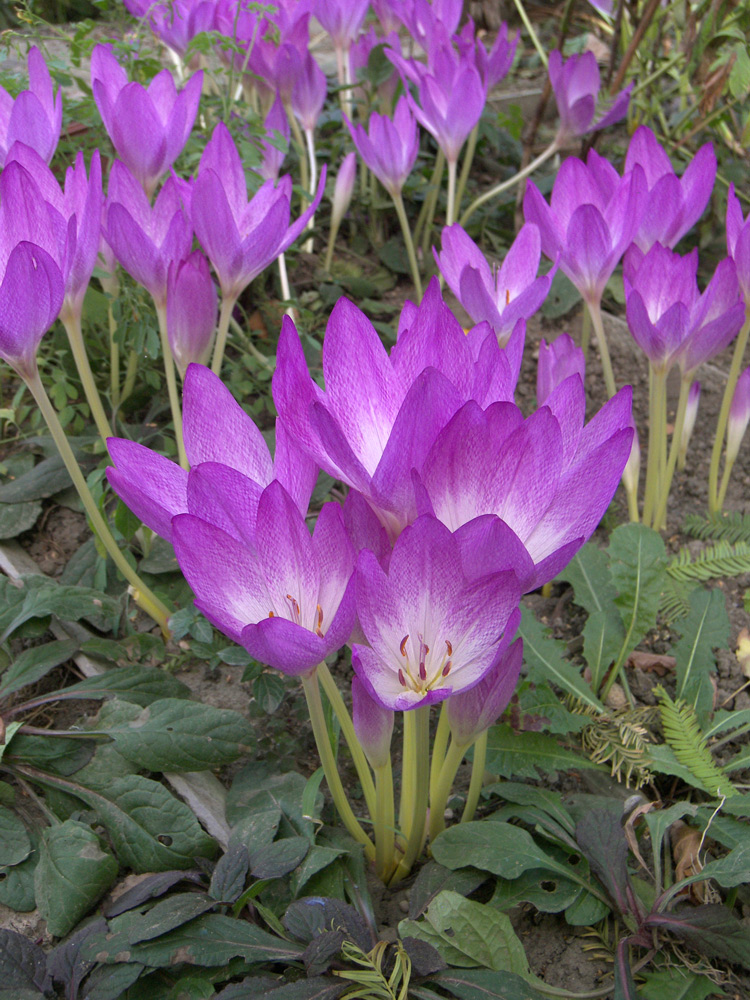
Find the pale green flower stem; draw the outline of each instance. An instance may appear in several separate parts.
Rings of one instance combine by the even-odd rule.
[[[647,466],[643,510],[643,523],[650,526],[654,523],[654,515],[662,480],[661,468],[662,440],[665,435],[666,384],[667,372],[654,370],[652,366],[651,370],[649,404],[649,430]]]
[[[286,110],[295,142],[297,144],[299,153],[300,183],[303,191],[309,191],[308,161],[306,151],[306,142],[301,130],[298,122],[290,106]],[[307,206],[306,199],[302,198],[301,207],[303,212]]]
[[[718,496],[717,511],[722,511],[731,474],[736,458],[726,455],[725,460],[721,483]]]
[[[536,170],[545,162],[553,156],[558,150],[557,140],[556,140],[525,167],[516,174],[487,191],[472,202],[461,216],[459,220],[460,225],[465,228],[468,221],[477,209],[490,200],[519,183]]]
[[[471,132],[468,139],[462,162],[462,167],[458,182],[455,199],[455,213],[458,215],[473,161],[477,143],[479,128],[478,123]]]
[[[137,604],[157,622],[166,638],[170,635],[168,625],[169,611],[144,583],[128,562],[118,546],[91,493],[55,411],[47,395],[36,369],[32,375],[24,378],[38,405],[80,498],[95,533],[119,570],[131,586],[133,598]]]
[[[216,339],[212,358],[211,369],[214,374],[220,375],[232,313],[237,300],[237,294],[223,293],[219,320]]]
[[[584,355],[584,360],[588,361],[588,353],[590,341],[591,329],[591,313],[587,306],[583,312],[582,318],[581,339],[581,349]]]
[[[410,805],[413,801],[414,790],[413,785],[415,766],[414,762],[416,753],[415,740],[415,717],[412,711],[403,712],[403,722],[401,782],[399,813],[399,826],[404,836],[408,839],[411,820]]]
[[[439,148],[436,158],[432,176],[428,188],[427,194],[420,210],[415,228],[414,239],[415,243],[419,243],[429,215],[429,224],[431,228],[437,198],[442,180],[442,176],[445,164],[445,158],[443,152]]]
[[[376,805],[374,815],[375,851],[376,874],[384,883],[388,881],[395,867],[395,827],[393,782],[390,756],[385,765],[375,770]]]
[[[175,365],[167,330],[166,303],[155,303],[159,329],[164,368],[172,417],[174,425],[179,464],[183,469],[188,470],[189,465],[185,450],[183,435],[181,407],[177,387]]]
[[[601,313],[601,302],[599,298],[584,298],[590,314],[594,333],[599,350],[605,383],[609,399],[616,395],[616,385]]]
[[[375,847],[355,816],[348,801],[338,771],[325,719],[318,681],[317,668],[301,678],[317,747],[327,784],[337,810],[349,834],[359,843],[363,845],[368,860],[375,860]]]
[[[692,380],[692,373],[681,380],[678,405],[669,453],[669,457],[660,491],[659,499],[653,521],[653,527],[658,530],[664,526],[666,515],[668,498],[680,450],[682,434]]]
[[[429,835],[431,844],[445,827],[445,811],[450,794],[457,771],[470,745],[458,745],[454,738],[451,738],[438,778],[434,785],[434,793],[430,799],[430,812]]]
[[[125,378],[118,405],[122,406],[132,393],[134,389],[138,364],[138,353],[134,350],[130,350],[126,366]]]
[[[514,2],[520,17],[538,54],[543,66],[546,72],[548,65],[548,59],[546,51],[544,47],[541,43],[529,19],[521,0],[514,0]]]
[[[392,191],[391,194],[401,226],[410,266],[413,284],[414,283],[418,302],[422,297],[422,287],[416,255],[408,220],[405,210],[401,193]]]
[[[441,710],[433,744],[430,778],[430,802],[432,803],[436,796],[441,771],[445,757],[450,731],[445,700],[441,706]]]
[[[486,730],[476,738],[474,745],[474,754],[472,764],[472,770],[469,789],[461,821],[463,823],[473,820],[479,800],[484,777],[488,737],[488,730]]]
[[[310,173],[310,181],[309,192],[314,195],[317,184],[317,165],[315,152],[313,131],[306,128],[305,133],[306,146]],[[309,253],[313,253],[313,240],[310,236],[304,245],[304,252]],[[312,230],[314,227],[314,214],[309,220],[307,224],[307,229]]]
[[[60,316],[65,329],[88,404],[98,432],[106,448],[107,438],[114,436],[108,420],[105,414],[89,362],[83,339],[80,312],[76,313],[65,304]]]
[[[451,226],[454,221],[456,195],[457,173],[457,164],[455,160],[448,160],[448,193],[446,219],[446,225]]]
[[[119,347],[116,341],[116,333],[117,327],[112,306],[111,298],[108,304],[108,324],[110,344],[110,392],[112,404],[116,411],[120,404],[120,356]]]
[[[429,789],[429,722],[430,706],[424,706],[404,713],[404,722],[411,716],[415,716],[410,726],[413,735],[411,741],[412,751],[408,760],[404,758],[404,771],[402,775],[402,806],[408,814],[408,806],[411,805],[411,815],[409,819],[407,841],[404,856],[399,862],[388,885],[395,885],[408,874],[424,846]],[[410,783],[411,799],[403,800],[403,780],[408,771],[413,775]]]
[[[713,514],[722,510],[723,498],[719,499],[718,480],[719,465],[724,442],[730,407],[742,366],[750,329],[750,303],[746,308],[746,319],[735,343],[735,348],[719,415],[715,439],[713,444],[709,474],[708,494],[709,512]]]

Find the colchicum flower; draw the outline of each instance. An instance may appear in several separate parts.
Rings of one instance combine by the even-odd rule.
[[[520,599],[520,587],[512,569],[475,578],[474,565],[476,544],[471,531],[464,532],[463,541],[428,514],[405,529],[395,543],[387,574],[371,551],[361,551],[357,562],[356,583],[357,616],[368,645],[354,644],[352,658],[355,673],[371,698],[388,710],[408,710],[437,702],[473,687],[492,671],[504,650],[501,641]]]
[[[34,149],[47,164],[51,161],[59,140],[62,122],[62,95],[60,89],[55,96],[51,77],[43,57],[35,45],[28,52],[27,63],[30,87],[19,94],[15,100],[0,85],[0,169],[4,164],[7,155],[14,142],[19,141]]]
[[[594,53],[589,51],[579,55],[573,55],[564,62],[561,53],[556,50],[550,53],[548,67],[549,80],[556,100],[560,122],[555,142],[558,147],[562,147],[578,137],[603,128],[623,118],[627,112],[632,83],[616,96],[609,111],[596,118],[596,109],[600,86],[600,73]]]
[[[362,125],[347,124],[356,148],[366,165],[375,175],[392,197],[400,195],[403,185],[414,167],[419,149],[419,130],[406,98],[402,96],[398,102],[392,119],[387,116],[371,113],[367,132]]]
[[[568,334],[563,333],[548,345],[545,339],[540,341],[537,380],[537,406],[543,406],[554,389],[570,376],[578,374],[583,382],[585,374],[585,358],[582,349],[577,346]]]
[[[746,368],[739,377],[731,403],[727,425],[726,450],[726,460],[727,464],[733,463],[737,456],[750,419],[750,368]]]
[[[729,257],[735,262],[740,289],[746,304],[746,308],[750,308],[750,214],[746,220],[743,216],[740,200],[735,193],[734,185],[730,184],[728,196],[726,217],[727,249]]]
[[[459,225],[455,224],[442,230],[442,254],[433,251],[439,268],[449,286],[475,324],[486,320],[493,328],[501,345],[505,345],[519,320],[526,320],[537,311],[546,297],[556,270],[556,265],[544,276],[537,277],[541,252],[539,229],[535,225],[527,224],[522,227],[499,268],[491,269],[483,253]]]
[[[177,368],[183,377],[189,364],[194,362],[203,363],[210,348],[217,320],[217,291],[210,274],[208,262],[199,251],[195,251],[184,260],[169,264],[167,280],[166,319],[169,342]]]
[[[3,241],[0,246],[0,358],[7,363],[26,381],[34,377],[37,371],[36,354],[41,339],[57,318],[63,303],[64,285],[59,269],[51,256],[39,247],[29,242],[21,242],[10,248]],[[5,212],[0,209],[0,226],[4,221]]]
[[[165,69],[158,73],[146,88],[137,82],[129,83],[126,72],[107,45],[97,45],[91,54],[91,75],[94,98],[107,131],[119,157],[137,179],[150,199],[160,179],[173,163],[184,147],[195,121],[201,94],[203,71],[196,72],[178,94],[171,72]]]

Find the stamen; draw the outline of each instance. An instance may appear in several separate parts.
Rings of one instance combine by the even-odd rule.
[[[295,616],[296,621],[299,625],[300,617],[300,607],[297,601],[291,594],[287,594],[285,598],[291,602],[293,615]]]
[[[442,676],[445,677],[449,674],[452,664],[450,660],[448,660],[443,668],[442,672]]]
[[[448,654],[449,657],[453,655],[453,650],[452,645],[450,641],[446,639],[445,642],[447,648]]]
[[[323,636],[322,626],[323,620],[323,611],[319,603],[317,606],[317,623],[315,631],[318,636],[322,638]]]
[[[271,618],[275,617],[275,615],[274,611],[269,611],[268,617]]]
[[[400,651],[402,656],[407,657],[406,644],[409,639],[409,635],[407,634],[402,638],[400,645]]]
[[[510,303],[510,290],[506,288],[506,305],[507,307]]]
[[[399,681],[403,687],[407,686],[405,678],[402,670],[400,668],[398,672],[398,677]]]

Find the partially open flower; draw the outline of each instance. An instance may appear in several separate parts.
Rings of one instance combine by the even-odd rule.
[[[51,77],[43,57],[35,45],[29,51],[27,61],[30,86],[14,99],[0,85],[0,169],[4,163],[7,154],[14,142],[19,141],[33,148],[47,164],[51,161],[59,140],[62,122],[62,95],[60,89],[55,96]]]

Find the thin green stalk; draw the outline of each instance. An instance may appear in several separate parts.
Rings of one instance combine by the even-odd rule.
[[[450,732],[450,728],[446,708],[447,702],[444,701],[441,706],[439,720],[433,743],[430,779],[430,803],[436,796],[441,771],[445,757]]]
[[[106,448],[107,438],[114,436],[108,420],[105,414],[95,382],[86,351],[82,332],[80,314],[74,314],[69,308],[64,308],[60,315],[61,320],[66,331],[71,349],[90,410],[99,434]]]
[[[634,523],[638,523],[640,519],[638,503],[638,485],[637,483],[631,488],[622,481],[625,489],[628,507],[628,512],[629,520]]]
[[[413,280],[417,296],[417,300],[421,302],[422,294],[422,287],[416,255],[409,225],[404,206],[402,197],[400,192],[391,195],[392,196],[403,234]]]
[[[314,143],[314,138],[312,129],[306,129],[305,134],[306,146],[310,172],[310,184],[309,191],[313,196],[317,185],[317,167]],[[304,251],[307,253],[313,253],[313,240],[311,236],[304,244]],[[308,222],[307,229],[314,229],[314,214]]]
[[[179,464],[184,470],[189,470],[189,463],[186,455],[183,436],[181,407],[177,386],[175,365],[167,331],[166,304],[155,303],[158,321],[164,368],[172,417],[174,425]]]
[[[669,453],[669,457],[664,476],[664,480],[660,487],[659,499],[653,522],[654,527],[658,529],[662,527],[666,516],[668,498],[679,453],[682,434],[692,379],[691,375],[681,381],[678,405]]]
[[[460,225],[465,228],[469,219],[477,209],[490,200],[519,183],[536,170],[556,153],[558,149],[556,140],[524,168],[510,178],[498,184],[473,201],[459,219]]]
[[[318,681],[317,670],[313,671],[301,677],[314,735],[324,774],[336,808],[348,832],[353,838],[364,846],[366,856],[372,861],[375,857],[375,847],[355,816],[347,799],[338,771],[326,724]]]
[[[448,160],[448,190],[446,220],[446,225],[451,226],[454,220],[457,174],[457,164],[455,160]]]
[[[376,814],[376,790],[365,754],[357,737],[352,720],[338,688],[324,660],[318,667],[319,680],[337,718],[353,759],[363,791],[368,811],[373,818]]]
[[[466,802],[460,823],[470,822],[474,817],[479,800],[483,781],[486,759],[488,732],[486,729],[475,741],[470,784]]]
[[[125,378],[122,391],[120,398],[119,404],[121,407],[130,396],[134,390],[138,364],[138,354],[134,349],[129,352],[126,368]]]
[[[659,464],[661,451],[661,440],[665,433],[664,420],[667,372],[653,370],[649,403],[649,427],[647,467],[643,509],[643,523],[649,526],[653,524],[653,516],[659,494],[660,476]]]
[[[300,183],[303,191],[309,191],[308,161],[306,154],[306,143],[299,125],[291,107],[287,107],[287,113],[295,143],[298,145],[300,174]],[[307,200],[303,198],[301,204],[302,212],[307,206]]]
[[[529,19],[521,0],[514,0],[518,12],[523,24],[525,27],[544,67],[546,72],[548,65],[548,58],[546,52],[537,35]]]
[[[720,488],[719,487],[717,510],[722,511],[729,482],[736,458],[732,459],[725,455],[725,460]]]
[[[414,757],[413,762],[413,789],[411,801],[411,815],[407,843],[404,856],[399,863],[388,885],[394,885],[409,874],[414,863],[421,852],[424,844],[429,790],[429,722],[430,706],[424,706],[404,713],[405,716],[414,715],[413,730]]]
[[[726,429],[730,407],[743,362],[746,347],[750,330],[750,303],[746,308],[746,319],[735,343],[735,348],[720,411],[712,452],[709,474],[708,499],[710,513],[717,513],[721,508],[718,498],[718,471],[725,438]]]
[[[616,386],[605,332],[602,319],[600,300],[585,300],[590,313],[595,336],[599,350],[607,392],[610,398],[616,394]]]
[[[430,802],[430,813],[429,836],[431,844],[445,827],[445,811],[456,774],[468,748],[468,744],[460,747],[452,737],[435,787],[434,797],[431,793]]]
[[[471,132],[468,138],[467,145],[463,156],[461,173],[459,177],[455,200],[455,213],[458,215],[473,161],[477,143],[479,130],[479,124],[477,124]]]
[[[252,356],[268,371],[273,372],[276,368],[263,353],[259,351],[250,338],[245,332],[237,321],[232,317],[230,324],[238,336],[241,340],[243,345]]]
[[[445,163],[445,158],[443,152],[439,148],[436,158],[431,179],[428,188],[427,194],[424,200],[417,219],[414,232],[414,243],[419,243],[428,214],[435,209],[430,207],[437,196],[442,179],[442,175]]]
[[[585,361],[588,361],[588,353],[590,341],[591,327],[591,314],[588,308],[586,306],[583,312],[581,334],[581,348],[583,352]]]
[[[421,244],[423,256],[426,260],[429,253],[432,239],[432,230],[434,218],[442,182],[445,159],[444,155],[440,149],[437,158],[439,162],[440,170],[438,176],[438,182],[430,191],[428,204],[421,237]]]
[[[222,295],[222,300],[219,320],[211,367],[212,372],[217,375],[220,375],[223,358],[225,350],[229,327],[232,314],[237,298],[237,294],[227,295]]]
[[[403,712],[402,760],[399,814],[399,826],[405,838],[409,838],[411,817],[409,804],[413,801],[414,787],[416,746],[415,741],[415,714],[411,711]]]
[[[47,395],[37,371],[25,380],[38,405],[80,498],[95,533],[119,570],[131,586],[134,601],[159,624],[165,636],[170,636],[168,625],[169,611],[143,582],[120,550],[91,493],[61,425],[58,416]]]
[[[381,881],[387,882],[395,866],[395,831],[394,796],[391,761],[389,756],[386,764],[381,768],[375,769],[376,804],[374,813],[375,851],[376,872]]]
[[[112,306],[111,299],[108,303],[108,324],[110,344],[110,394],[113,406],[116,411],[120,404],[120,357],[119,346],[116,341],[116,333],[117,327]]]

